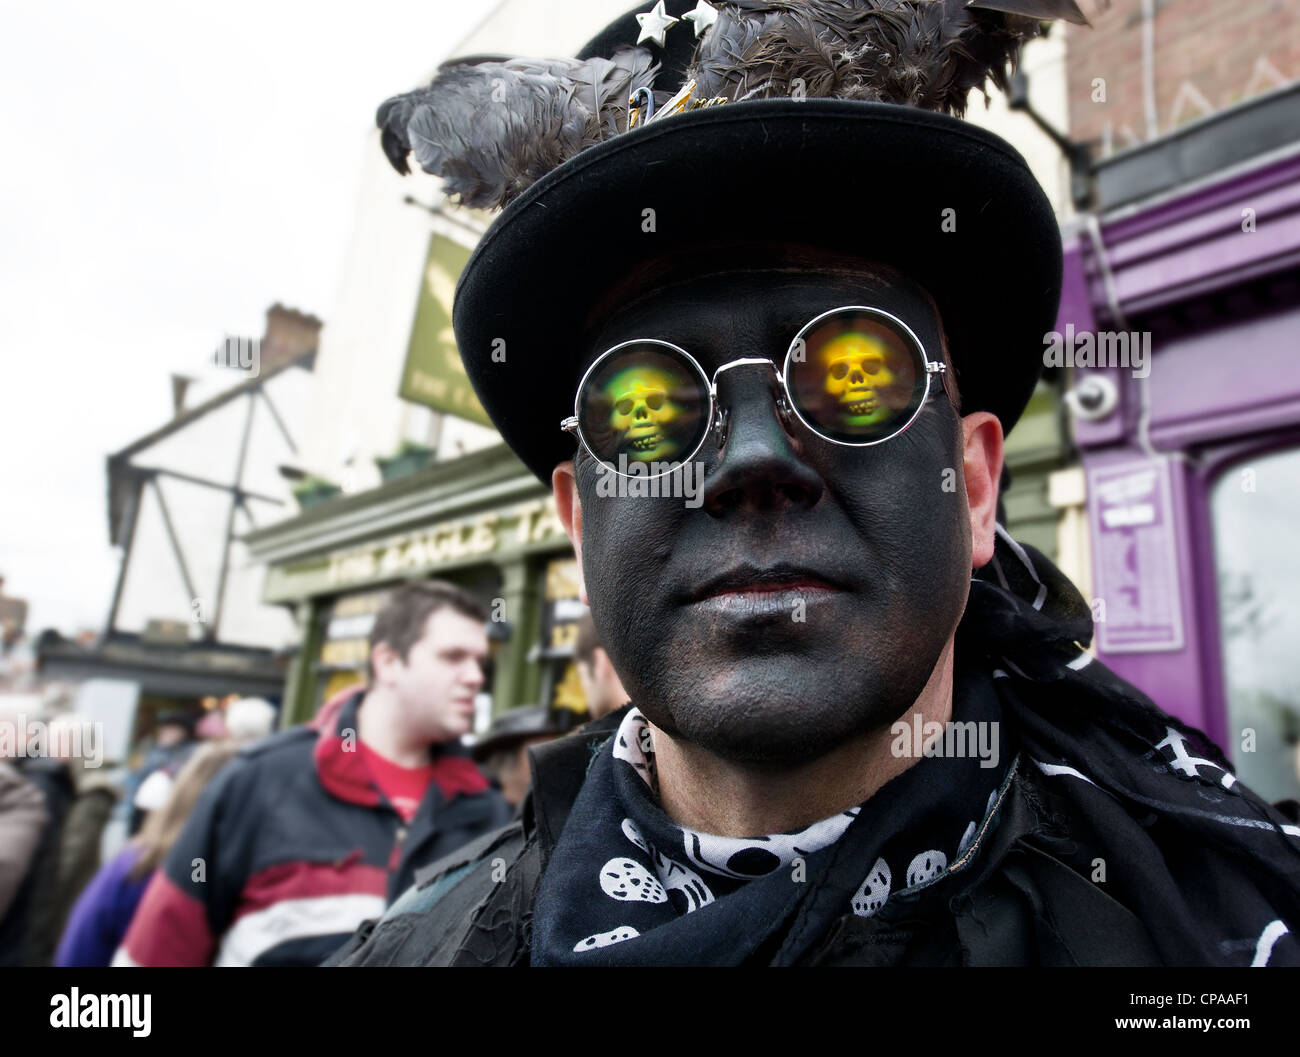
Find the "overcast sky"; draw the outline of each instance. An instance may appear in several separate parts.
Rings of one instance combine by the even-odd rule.
[[[0,570],[7,594],[29,599],[29,632],[53,626],[67,633],[103,624],[119,558],[108,543],[105,455],[169,419],[171,372],[192,373],[223,333],[261,335],[266,308],[276,300],[329,320],[351,227],[364,151],[374,149],[373,112],[384,97],[417,85],[496,5],[495,0],[375,0],[347,6],[281,0],[227,0],[215,5],[140,2],[19,4],[0,0],[0,474]]]

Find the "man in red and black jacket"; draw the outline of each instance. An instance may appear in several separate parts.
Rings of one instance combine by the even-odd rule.
[[[114,965],[316,965],[326,958],[367,918],[375,917],[413,881],[415,871],[509,821],[510,808],[474,765],[458,739],[472,728],[475,695],[482,688],[487,651],[486,614],[476,600],[451,584],[426,581],[398,588],[377,616],[370,635],[370,685],[339,694],[325,704],[311,724],[271,736],[242,751],[207,787],[161,870],[155,874],[117,954]]]

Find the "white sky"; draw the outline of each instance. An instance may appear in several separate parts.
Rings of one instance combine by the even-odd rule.
[[[222,333],[261,335],[266,308],[276,300],[329,320],[351,227],[364,151],[377,149],[372,116],[382,99],[428,81],[433,69],[496,5],[495,0],[377,0],[351,5],[275,0],[224,0],[218,5],[142,2],[21,4],[0,0],[0,567],[5,593],[29,600],[28,630],[99,628],[106,614],[119,556],[108,544],[105,456],[171,417],[170,373],[198,373]]]

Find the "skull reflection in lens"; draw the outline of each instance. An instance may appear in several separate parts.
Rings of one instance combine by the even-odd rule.
[[[619,371],[602,387],[611,407],[609,423],[619,453],[641,460],[666,460],[678,455],[679,446],[675,440],[675,426],[683,410],[672,397],[679,385],[672,372],[651,366],[635,365]]]
[[[876,426],[892,417],[896,409],[889,403],[897,376],[889,364],[891,351],[885,343],[873,335],[849,332],[829,342],[821,351],[824,374],[824,390],[837,412],[840,427],[856,428]]]
[[[584,381],[579,399],[579,412],[584,439],[597,457],[615,468],[621,462],[644,463],[668,463],[688,458],[698,446],[707,427],[708,385],[696,366],[679,350],[660,342],[633,341],[612,352]]]
[[[891,321],[854,308],[812,323],[795,341],[787,361],[792,401],[805,420],[823,435],[847,443],[874,443],[891,435],[907,424],[924,399],[926,378],[920,347]]]

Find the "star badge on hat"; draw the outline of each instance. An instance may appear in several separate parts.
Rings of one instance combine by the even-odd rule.
[[[684,20],[692,22],[694,26],[694,36],[698,39],[714,24],[718,16],[718,10],[703,0],[699,0],[695,8],[683,16]]]
[[[664,0],[658,0],[651,12],[635,15],[641,30],[636,42],[640,44],[647,40],[652,40],[661,47],[665,47],[665,36],[668,29],[682,20],[667,15],[664,6]]]

